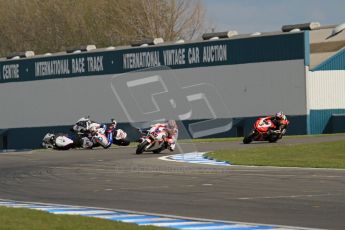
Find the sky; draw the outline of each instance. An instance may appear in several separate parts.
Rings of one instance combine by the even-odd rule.
[[[206,11],[206,18],[209,23],[209,28],[215,28],[215,31],[222,31],[235,30],[239,33],[265,32],[280,31],[282,26],[283,25],[296,24],[308,22],[318,22],[322,25],[335,25],[345,23],[345,0],[202,0]]]

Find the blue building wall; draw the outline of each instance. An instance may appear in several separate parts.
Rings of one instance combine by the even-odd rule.
[[[334,127],[334,122],[336,122],[332,120],[332,116],[339,115],[345,115],[345,109],[327,109],[323,110],[310,110],[309,118],[310,128],[310,133],[308,134],[324,134],[338,132],[345,129],[345,122],[343,123],[337,121],[336,125],[338,126]]]

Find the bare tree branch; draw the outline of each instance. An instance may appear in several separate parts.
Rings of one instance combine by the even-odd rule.
[[[174,41],[181,38],[189,40],[194,38],[204,31],[204,9],[201,0],[82,0],[0,0],[0,41],[0,54],[3,56],[16,51],[33,50],[37,53],[55,52],[78,46],[92,43],[100,47],[108,46],[125,45],[134,40],[147,37],[163,37],[165,41]]]

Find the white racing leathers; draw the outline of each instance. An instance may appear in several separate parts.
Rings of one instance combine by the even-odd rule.
[[[81,117],[72,128],[72,132],[73,130],[76,134],[77,132],[78,137],[76,141],[78,147],[84,148],[88,149],[96,146],[99,144],[97,140],[96,141],[95,136],[98,136],[98,133],[104,134],[105,132],[105,126],[101,126],[101,124],[91,121],[89,118]]]
[[[161,124],[156,124],[151,127],[158,129],[162,128],[165,129],[168,134],[168,137],[166,139],[166,143],[167,143],[169,147],[168,147],[170,151],[174,151],[174,149],[175,149],[178,137],[178,130],[179,129],[175,128],[170,129],[166,123],[159,123]]]
[[[77,133],[80,134],[84,134],[92,132],[92,131],[95,132],[97,131],[97,129],[101,128],[101,125],[98,123],[92,121],[88,118],[83,118],[85,117],[81,118],[80,118],[73,127],[72,130]]]

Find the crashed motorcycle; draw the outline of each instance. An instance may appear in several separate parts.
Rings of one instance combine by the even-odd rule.
[[[168,135],[167,131],[164,128],[160,127],[152,127],[151,129],[146,132],[140,132],[144,135],[140,138],[140,142],[138,145],[136,150],[136,154],[141,154],[144,152],[148,152],[159,153],[167,148],[167,145],[166,138]]]
[[[252,142],[253,141],[267,141],[271,143],[273,143],[277,141],[282,138],[283,134],[285,134],[286,130],[286,127],[282,132],[279,130],[275,130],[277,129],[276,125],[272,122],[272,120],[264,118],[260,118],[254,123],[254,127],[253,129],[249,135],[244,137],[243,142],[244,144],[248,144]]]
[[[109,145],[109,141],[105,134],[101,132],[100,133],[99,131],[94,133],[91,139],[94,144],[93,147],[102,146],[103,148],[107,148],[111,145]]]
[[[109,133],[112,133],[112,143],[116,145],[123,146],[127,146],[131,143],[127,138],[127,133],[120,129],[115,129],[116,123],[113,123],[115,119],[111,119],[112,123],[107,127],[106,125],[102,125],[90,120],[88,116],[87,118],[80,118],[77,123],[70,129],[77,134],[79,139],[83,139],[87,138],[94,143],[92,147],[97,147],[102,146],[103,148],[107,148],[110,146],[107,136],[109,136]]]
[[[59,134],[47,133],[44,137],[42,141],[41,146],[45,148],[50,148],[60,150],[68,150],[74,148],[79,148],[90,149],[93,147],[93,143],[86,137],[79,138],[73,139],[69,136],[67,134],[57,133]]]
[[[73,148],[75,148],[75,144],[74,141],[65,134],[57,134],[47,133],[44,137],[42,141],[42,147],[46,148],[50,148],[60,150],[67,150]]]

